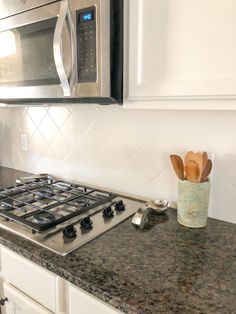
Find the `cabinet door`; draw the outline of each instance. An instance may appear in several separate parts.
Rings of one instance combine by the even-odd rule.
[[[52,311],[55,312],[58,306],[58,301],[56,295],[56,291],[59,281],[57,276],[17,254],[2,246],[1,251],[1,263],[2,275],[5,280],[10,283],[21,291]]]
[[[8,300],[3,307],[5,311],[5,314],[51,314],[53,313],[47,310],[39,304],[31,299],[14,287],[8,284],[4,283],[4,295]]]
[[[220,109],[217,101],[229,101],[225,108],[230,107],[235,108],[236,90],[236,1],[230,0],[129,0],[126,22],[129,29],[129,38],[126,38],[128,59],[125,69],[129,68],[126,74],[126,97],[128,101],[139,101],[152,103],[156,106],[162,102],[164,108],[169,106],[167,101],[181,101],[182,107],[185,100],[188,108],[189,100],[209,101],[208,106],[214,106]]]
[[[110,306],[99,300],[91,295],[88,294],[80,289],[74,287],[70,285],[69,288],[69,314],[123,314],[119,311],[114,309]]]

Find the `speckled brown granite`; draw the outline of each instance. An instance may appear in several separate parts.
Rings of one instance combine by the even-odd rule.
[[[8,185],[15,184],[15,180],[19,177],[25,176],[29,176],[31,174],[24,172],[0,166],[0,188]]]
[[[170,208],[165,216],[152,216],[151,226],[146,231],[140,231],[132,227],[130,219],[65,257],[61,257],[28,241],[0,229],[0,243],[87,291],[125,313],[140,314],[176,313],[187,314],[236,314],[236,225],[209,218],[207,227],[203,229],[190,229],[180,226],[176,221],[176,211]],[[13,182],[10,180],[15,178],[14,171],[0,169],[0,186]],[[16,176],[20,176],[18,171]]]

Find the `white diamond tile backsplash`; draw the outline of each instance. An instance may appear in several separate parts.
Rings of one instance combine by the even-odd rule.
[[[61,177],[137,195],[154,198],[163,198],[176,202],[177,194],[177,180],[170,166],[169,155],[175,153],[182,155],[190,149],[214,152],[215,160],[212,186],[210,216],[220,219],[236,223],[236,111],[177,111],[125,110],[119,106],[79,105],[62,105],[47,107],[32,107],[0,108],[0,164],[4,166],[35,173],[46,172]],[[21,148],[21,134],[28,134],[29,148],[27,152],[23,152]]]

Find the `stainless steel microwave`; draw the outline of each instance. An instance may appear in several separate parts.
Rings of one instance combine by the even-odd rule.
[[[60,0],[55,1],[45,0],[14,0],[8,1],[0,0],[0,102],[12,104],[69,102],[96,103],[122,103],[123,87],[123,0]]]

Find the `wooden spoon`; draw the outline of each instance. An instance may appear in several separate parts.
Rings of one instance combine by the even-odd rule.
[[[187,162],[185,164],[185,173],[187,178],[190,182],[194,182],[195,183],[199,182],[199,174],[200,172],[199,167],[197,162],[193,160],[187,160]]]
[[[188,151],[185,155],[184,161],[186,165],[187,160],[188,161],[189,160],[193,160],[192,155],[193,157],[194,153],[193,151]]]
[[[202,182],[206,181],[212,169],[212,162],[209,158],[207,161],[207,163],[205,169],[203,171],[201,178],[201,182]]]
[[[185,158],[185,164],[186,162],[186,161],[191,160],[195,161],[198,165],[199,169],[199,173],[198,182],[202,181],[201,180],[203,168],[204,165],[202,165],[208,161],[204,159],[206,158],[205,153],[200,152],[196,152],[190,151],[186,153]]]
[[[180,156],[176,155],[170,155],[171,162],[174,170],[176,174],[179,179],[184,180],[184,167],[183,162]]]
[[[193,151],[189,151],[185,154],[184,161],[185,166],[188,160],[192,160],[192,157],[194,153]],[[187,179],[186,172],[185,174],[185,179]]]

